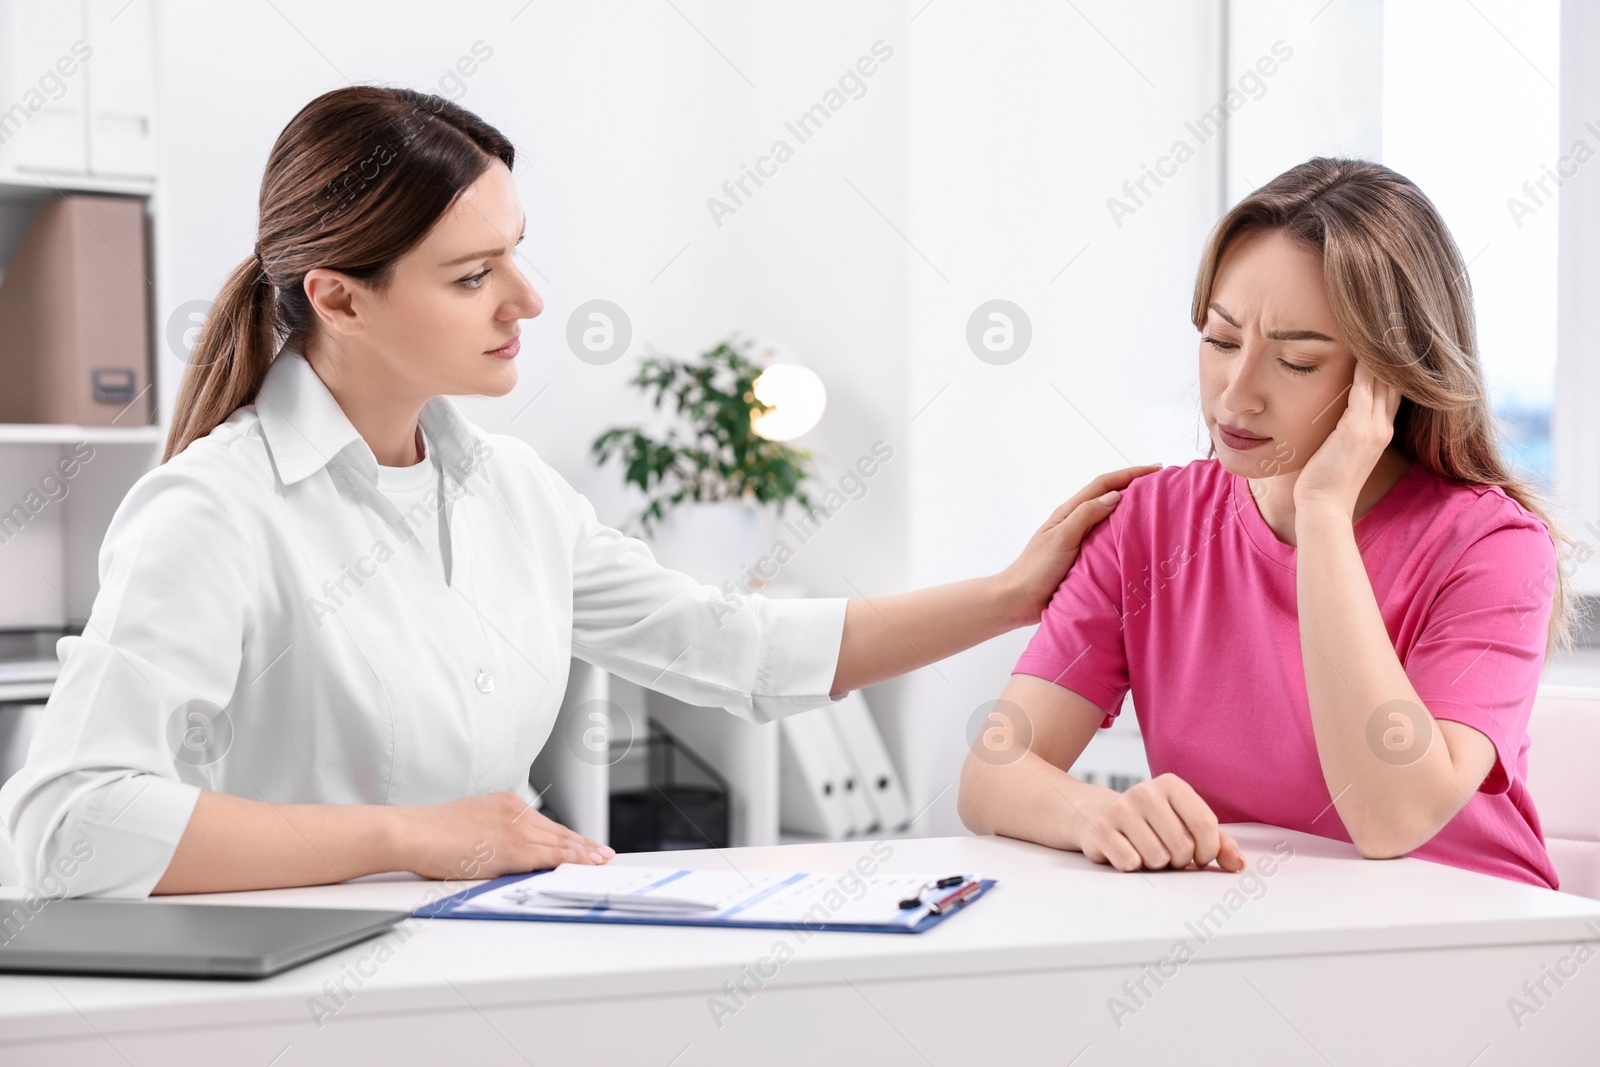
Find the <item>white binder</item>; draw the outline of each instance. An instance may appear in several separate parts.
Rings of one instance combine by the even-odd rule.
[[[863,835],[877,832],[882,827],[876,809],[868,796],[864,781],[835,720],[834,705],[811,712],[815,717],[825,720],[824,733],[832,750],[832,758],[837,769],[851,823],[850,835]]]
[[[908,824],[911,813],[906,793],[864,696],[858,691],[853,691],[827,709],[846,756],[855,771],[859,790],[872,806],[876,828],[870,832],[884,832],[902,829]]]
[[[849,837],[856,828],[856,807],[845,795],[843,753],[827,713],[821,709],[789,715],[780,720],[780,824],[785,829],[835,840]]]

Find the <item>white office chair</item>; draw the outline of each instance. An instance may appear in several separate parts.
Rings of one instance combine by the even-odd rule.
[[[1548,851],[1564,891],[1600,899],[1600,774],[1600,689],[1570,686],[1541,685],[1536,695],[1529,724],[1528,786],[1540,816]]]

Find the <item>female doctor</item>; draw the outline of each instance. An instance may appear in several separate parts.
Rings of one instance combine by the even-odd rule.
[[[527,771],[552,730],[573,656],[693,704],[724,708],[757,723],[805,710],[1038,620],[1090,527],[1111,512],[1118,490],[1148,467],[1102,476],[1054,513],[1000,574],[880,599],[750,600],[730,615],[715,589],[657,564],[643,543],[600,524],[592,507],[519,438],[486,433],[464,420],[448,395],[504,395],[515,386],[519,323],[544,307],[515,261],[525,222],[512,176],[513,146],[496,130],[455,104],[416,91],[362,86],[327,92],[296,114],[273,146],[262,183],[257,248],[223,285],[182,381],[163,464],[137,481],[113,518],[99,557],[100,590],[82,636],[60,640],[61,672],[24,767],[0,791],[0,810],[24,885],[64,881],[67,895],[133,896],[312,885],[397,869],[430,878],[489,877],[570,862],[604,863],[613,853],[536,810]]]

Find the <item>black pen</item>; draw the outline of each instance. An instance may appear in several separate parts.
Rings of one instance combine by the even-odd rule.
[[[922,906],[923,902],[921,898],[922,893],[926,888],[942,889],[960,885],[968,879],[962,875],[951,875],[930,883],[925,883],[915,897],[902,899],[899,904],[902,911]]]

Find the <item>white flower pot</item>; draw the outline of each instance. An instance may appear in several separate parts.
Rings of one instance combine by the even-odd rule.
[[[687,502],[670,509],[646,539],[658,561],[669,567],[682,571],[702,583],[720,586],[726,579],[736,581],[770,545],[771,517],[768,510],[752,501]]]

